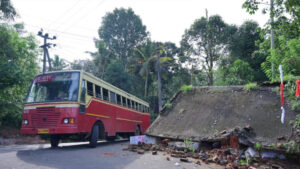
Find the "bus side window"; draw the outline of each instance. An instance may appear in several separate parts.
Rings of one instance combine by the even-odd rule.
[[[95,86],[96,97],[101,99],[101,90],[100,86],[96,85]]]
[[[104,88],[103,89],[103,99],[107,101],[108,101],[108,90]]]
[[[127,102],[128,108],[131,108],[131,100],[129,99],[127,99]]]
[[[110,101],[114,103],[116,103],[116,96],[114,92],[110,91]]]
[[[145,107],[146,106],[142,105],[142,112],[145,112]]]
[[[81,92],[80,101],[83,103],[85,103],[85,99],[86,101],[85,97],[86,91],[85,84],[85,80],[82,80],[81,88]]]
[[[132,101],[132,108],[135,109],[136,109],[136,102],[134,101]]]
[[[122,96],[122,105],[125,107],[127,107],[126,102],[126,98]]]
[[[87,93],[89,96],[93,96],[94,95],[93,88],[93,84],[91,82],[87,81]]]
[[[142,109],[141,104],[138,104],[138,109],[141,113],[142,111]]]
[[[117,96],[117,104],[121,105],[122,104],[121,101],[121,97],[118,93]]]

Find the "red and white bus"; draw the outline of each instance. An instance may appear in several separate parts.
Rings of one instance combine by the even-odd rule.
[[[21,132],[23,134],[29,134],[50,135],[51,147],[57,147],[60,139],[69,136],[78,136],[81,138],[89,139],[91,147],[95,147],[98,139],[113,139],[116,134],[134,134],[138,135],[145,132],[150,124],[149,104],[146,102],[102,80],[88,73],[81,71],[59,71],[55,72],[50,72],[36,76],[29,90],[24,109]]]

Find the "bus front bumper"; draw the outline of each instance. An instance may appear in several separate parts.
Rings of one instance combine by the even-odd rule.
[[[22,127],[21,130],[21,134],[28,134],[32,135],[39,134],[72,134],[79,133],[78,128],[76,127],[64,127],[48,128],[33,128],[27,127],[29,128]]]

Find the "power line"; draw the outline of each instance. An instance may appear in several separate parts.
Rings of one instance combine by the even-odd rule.
[[[85,38],[92,39],[95,37],[91,37],[89,36],[83,35],[72,33],[67,32],[59,30],[54,29],[44,28],[50,31],[52,31],[61,33],[73,36],[74,36]],[[40,28],[42,27],[27,24],[25,22],[25,25],[38,28]]]
[[[70,12],[81,0],[78,0],[69,8],[61,15],[60,14],[60,18],[59,16],[56,20],[60,20]],[[50,29],[53,24],[53,22],[48,25],[49,27]]]
[[[46,18],[37,17],[36,15],[32,16],[34,15],[30,15],[22,14],[22,16],[27,16],[34,20],[35,19],[42,21],[46,21],[58,24],[65,24],[65,22],[58,22],[54,20]],[[77,25],[75,27],[86,30],[90,30],[94,31],[94,29],[90,29],[92,28]]]
[[[80,14],[80,11],[82,11],[90,6],[86,5],[84,5],[83,7],[76,11],[76,12],[74,16],[73,14],[72,16],[65,19],[66,23],[69,22],[70,24],[69,20],[70,22],[76,15],[76,14]],[[57,29],[61,27],[63,25],[58,25],[60,26],[54,27]],[[88,3],[85,4],[90,4],[89,1],[84,1]],[[78,21],[79,20],[75,18],[76,20],[74,21]],[[89,12],[92,10],[88,10]]]
[[[78,20],[82,20],[83,19],[87,16],[89,15],[87,14],[90,13],[92,11],[93,11],[105,2],[107,0],[103,0],[99,2],[95,7],[96,8],[92,8],[94,9],[90,11],[88,11],[88,13],[87,12],[86,15],[82,15],[82,17],[76,19],[76,21]],[[69,30],[72,26],[76,24],[76,23],[77,22],[73,22],[71,26],[70,26],[63,30],[65,31]]]

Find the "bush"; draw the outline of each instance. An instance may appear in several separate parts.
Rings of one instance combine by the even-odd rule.
[[[249,83],[244,86],[244,90],[248,92],[252,90],[256,90],[260,87],[256,84],[258,83]]]
[[[298,100],[292,100],[291,103],[291,109],[295,111],[300,111],[300,101]]]
[[[164,105],[166,109],[170,109],[172,106],[173,105],[169,102],[168,102]]]
[[[187,93],[191,91],[193,87],[192,85],[185,85],[183,86],[182,86],[180,90],[184,92],[185,93]]]

